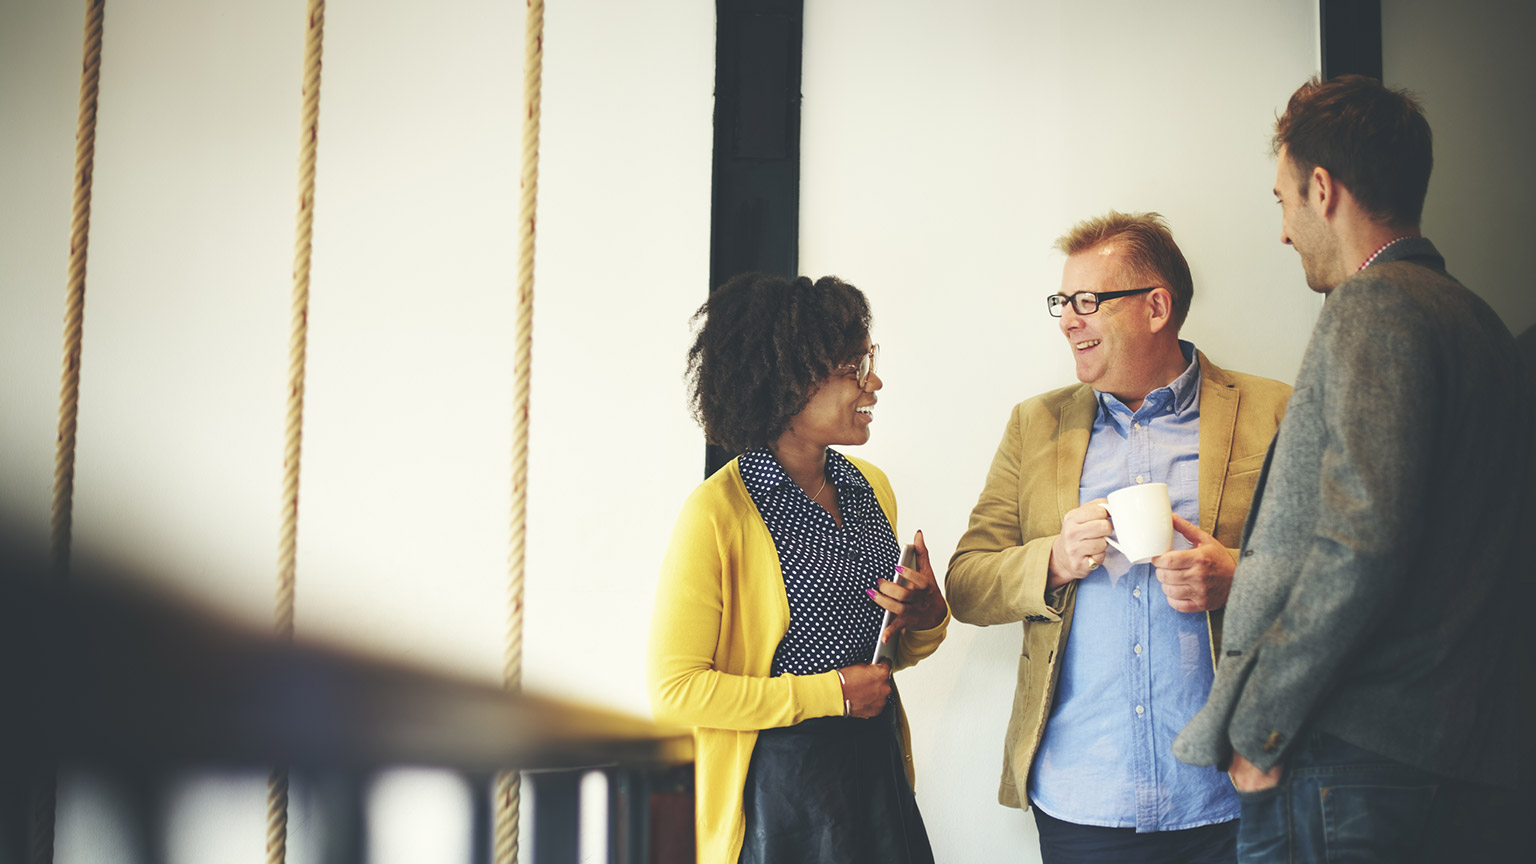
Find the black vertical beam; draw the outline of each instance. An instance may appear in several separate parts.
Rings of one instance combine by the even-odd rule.
[[[584,772],[580,770],[525,772],[524,779],[531,782],[533,794],[533,860],[541,864],[577,864],[579,857],[580,809],[580,787]]]
[[[1360,74],[1379,80],[1383,80],[1380,0],[1319,0],[1320,37],[1322,58],[1322,76],[1325,81],[1345,74]]]
[[[647,863],[646,850],[649,840],[649,816],[646,799],[647,785],[643,771],[610,768],[604,772],[607,782],[607,820],[608,854],[606,864],[643,864]]]
[[[21,864],[29,860],[31,830],[31,805],[33,788],[30,765],[24,769],[9,759],[0,760],[0,864]]]
[[[137,856],[124,856],[141,864],[163,864],[168,860],[167,783],[163,778],[153,775],[131,774],[117,781],[131,837],[131,844],[137,852]]]
[[[345,771],[317,772],[309,781],[313,822],[319,835],[319,860],[325,864],[363,864],[367,854],[367,790],[369,778],[357,772]]]
[[[494,775],[474,773],[465,775],[464,779],[472,792],[471,827],[472,836],[470,860],[472,864],[493,864],[494,851],[496,783]]]
[[[794,278],[798,270],[798,237],[801,79],[803,0],[717,0],[717,32],[711,230],[710,289],[741,272],[758,271]],[[706,454],[706,477],[734,456],[710,445]]]

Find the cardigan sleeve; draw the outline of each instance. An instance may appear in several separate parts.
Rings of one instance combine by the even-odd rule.
[[[950,612],[946,609],[944,619],[935,627],[925,630],[903,629],[899,635],[898,648],[893,671],[903,669],[913,665],[934,653],[945,638],[951,618]]]
[[[691,495],[674,529],[660,577],[648,644],[647,673],[650,702],[656,721],[674,725],[747,731],[792,725],[812,717],[843,714],[842,690],[836,671],[809,676],[782,675],[770,678],[771,647],[757,670],[758,644],[779,638],[768,633],[767,612],[732,595],[751,581],[741,569],[753,566],[742,553],[741,529],[731,508],[705,486]]]

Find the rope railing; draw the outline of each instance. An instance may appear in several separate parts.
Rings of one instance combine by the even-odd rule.
[[[74,182],[63,340],[63,355],[58,427],[51,515],[50,548],[54,578],[65,581],[69,575],[72,539],[72,514],[86,277],[105,0],[86,0],[76,144]],[[53,858],[56,786],[52,772],[38,778],[31,813],[31,859],[34,864],[48,864]]]
[[[78,114],[69,264],[64,329],[63,361],[51,524],[51,555],[56,575],[64,579],[68,574],[72,533],[72,503],[83,327],[83,321],[97,112],[105,0],[87,0],[85,22],[82,72]]]
[[[324,0],[309,0],[302,86],[302,105],[298,186],[298,201],[292,281],[288,392],[286,411],[275,627],[276,634],[291,639],[294,627],[297,529],[307,346],[307,324],[315,190],[319,105],[325,5]],[[283,864],[286,858],[289,786],[287,768],[275,768],[269,779],[266,848],[268,864]]]
[[[525,22],[523,103],[525,107],[521,147],[521,176],[517,286],[517,310],[514,353],[512,465],[509,559],[509,617],[503,675],[505,688],[514,692],[521,690],[524,580],[526,541],[528,437],[535,251],[542,66],[543,0],[528,0]],[[495,864],[516,864],[519,848],[520,775],[513,770],[497,775],[494,856]]]

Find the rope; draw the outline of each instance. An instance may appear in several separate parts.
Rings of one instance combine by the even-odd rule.
[[[505,687],[515,693],[522,688],[522,637],[525,559],[529,399],[540,118],[544,0],[527,0],[524,59],[524,103],[526,111],[522,136],[518,263],[518,300],[514,358],[511,527],[509,551],[509,621],[503,674]],[[510,770],[497,775],[494,859],[497,864],[514,864],[518,858],[520,774]]]
[[[81,82],[77,120],[76,154],[65,317],[59,415],[51,520],[51,557],[55,579],[68,579],[72,536],[72,512],[87,259],[105,0],[87,0],[84,27]],[[31,811],[31,861],[35,864],[47,864],[53,860],[56,798],[56,780],[51,768],[46,768],[35,778]]]
[[[294,627],[297,516],[298,512],[309,293],[325,1],[309,0],[303,79],[297,216],[292,289],[289,361],[289,391],[286,411],[284,461],[275,630],[280,638],[291,639]],[[266,851],[268,864],[283,864],[286,855],[288,796],[288,776],[285,768],[277,768],[269,779]]]
[[[70,255],[64,328],[64,350],[52,509],[51,546],[53,564],[58,578],[67,578],[70,557],[72,524],[72,504],[85,288],[99,82],[105,0],[87,0],[77,132],[75,175],[70,241]]]

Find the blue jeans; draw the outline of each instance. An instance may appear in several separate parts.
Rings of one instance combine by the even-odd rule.
[[[1390,864],[1427,860],[1441,777],[1362,749],[1329,735],[1316,732],[1288,754],[1281,783],[1268,790],[1239,794],[1242,809],[1237,840],[1238,861],[1242,864],[1273,864],[1295,862],[1352,862]]]

